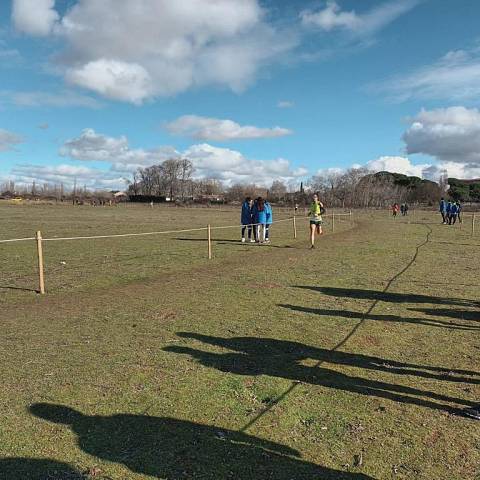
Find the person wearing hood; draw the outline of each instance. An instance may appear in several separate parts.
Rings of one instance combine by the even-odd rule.
[[[267,213],[265,207],[265,202],[263,198],[259,197],[256,201],[253,208],[253,216],[255,225],[256,239],[257,243],[264,243],[265,239],[267,219]]]
[[[271,224],[272,226],[273,220],[273,213],[271,205],[266,199],[265,201],[266,217],[265,236],[265,240],[268,244],[270,241],[269,235]]]
[[[248,230],[248,238],[251,243],[256,242],[252,237],[252,230],[254,221],[253,218],[253,201],[251,197],[247,197],[242,205],[241,216],[241,223],[242,227],[241,232],[241,239],[242,243],[246,242],[245,232]]]

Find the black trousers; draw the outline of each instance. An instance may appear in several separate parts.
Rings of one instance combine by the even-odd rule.
[[[242,231],[241,229],[242,238],[245,238],[245,232],[248,228],[248,238],[251,239],[252,235],[252,225],[246,225],[242,226]]]

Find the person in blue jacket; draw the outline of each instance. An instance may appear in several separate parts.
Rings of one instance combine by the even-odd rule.
[[[242,238],[241,239],[242,243],[246,243],[245,233],[248,229],[248,238],[250,242],[256,242],[252,237],[252,230],[254,221],[253,218],[253,200],[248,196],[242,204],[241,217],[241,226],[242,224],[241,234]]]
[[[447,203],[444,199],[443,197],[442,197],[439,204],[439,210],[441,214],[442,218],[442,223],[445,224],[447,223],[447,216],[446,218],[447,210]]]
[[[461,201],[457,201],[456,203],[457,207],[457,215],[459,223],[462,223],[462,218],[461,214],[462,210],[462,206],[460,202]]]
[[[451,201],[450,201],[446,203],[446,224],[450,224],[450,218],[452,203]]]
[[[453,225],[456,223],[458,211],[457,208],[458,208],[455,202],[449,202],[450,211],[449,212],[449,225]]]
[[[267,213],[265,207],[265,202],[263,198],[259,197],[254,204],[253,209],[253,217],[255,225],[255,231],[256,233],[255,238],[258,243],[264,243],[265,239],[266,228],[267,218]]]
[[[266,199],[265,201],[266,216],[265,237],[265,242],[269,243],[270,241],[269,235],[270,229],[271,224],[272,226],[273,220],[273,213],[271,205]]]

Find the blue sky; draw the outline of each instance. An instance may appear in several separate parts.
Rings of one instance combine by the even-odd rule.
[[[135,3],[128,0],[16,0],[0,2],[0,181],[70,183],[75,179],[93,188],[122,188],[133,171],[176,155],[192,159],[198,177],[216,177],[228,185],[237,182],[267,184],[278,178],[293,186],[318,172],[362,166],[375,170],[385,169],[434,178],[446,170],[450,176],[480,178],[480,28],[480,3],[474,0],[340,0],[334,1],[216,0],[144,0]]]

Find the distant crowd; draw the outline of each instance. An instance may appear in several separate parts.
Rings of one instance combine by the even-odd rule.
[[[462,215],[461,217],[462,210],[462,206],[459,201],[454,202],[452,201],[447,201],[442,197],[439,204],[439,210],[441,214],[442,218],[442,224],[454,225],[458,219],[459,223],[463,222],[462,221]]]

